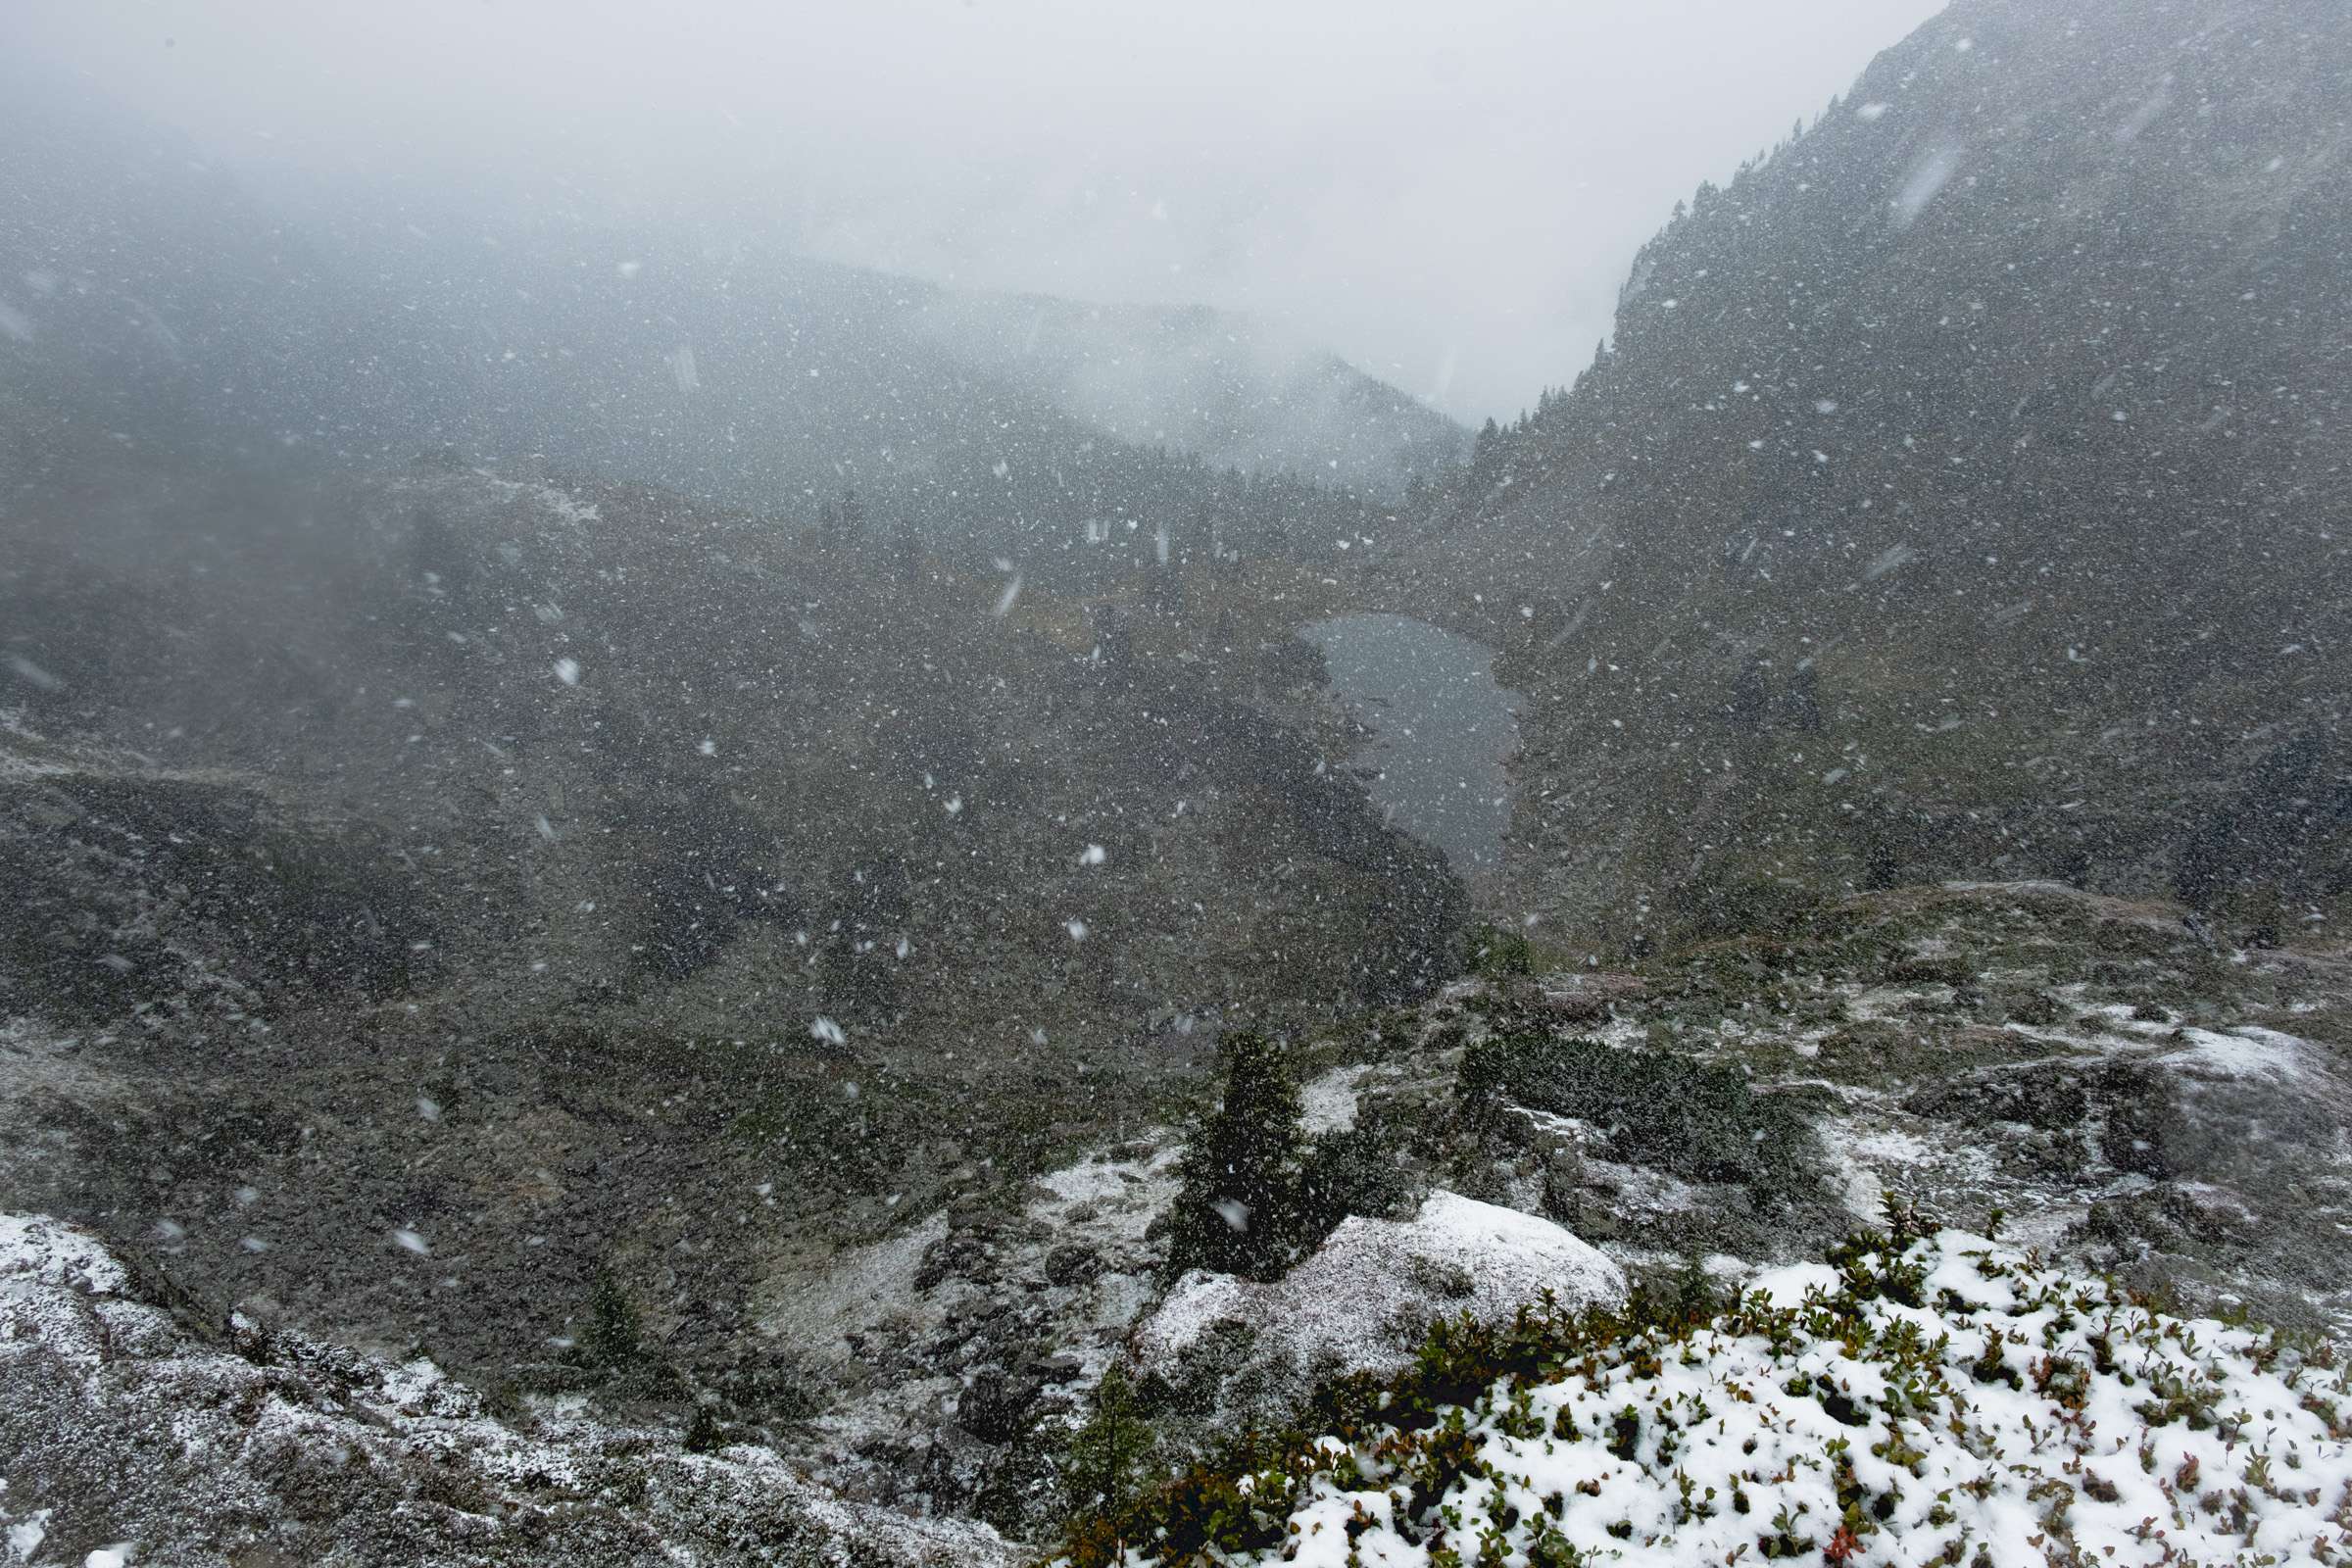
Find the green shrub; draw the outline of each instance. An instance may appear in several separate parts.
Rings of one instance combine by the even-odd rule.
[[[1411,1197],[1396,1146],[1383,1127],[1361,1126],[1321,1135],[1310,1143],[1302,1162],[1297,1201],[1298,1241],[1303,1248],[1317,1245],[1349,1214],[1382,1219],[1396,1216]]]
[[[1519,932],[1493,925],[1480,925],[1468,932],[1466,943],[1466,967],[1470,973],[1488,977],[1522,976],[1533,973],[1532,951],[1526,937]]]
[[[1153,1431],[1144,1419],[1135,1390],[1123,1367],[1114,1360],[1096,1387],[1087,1422],[1070,1436],[1062,1468],[1063,1486],[1076,1514],[1116,1518],[1128,1505],[1155,1441]]]
[[[1776,1200],[1808,1188],[1807,1164],[1818,1162],[1818,1147],[1808,1122],[1791,1107],[1754,1093],[1744,1075],[1735,1068],[1656,1049],[1617,1049],[1587,1038],[1559,1042],[1538,1032],[1495,1035],[1467,1049],[1457,1073],[1457,1094],[1467,1120],[1489,1119],[1502,1101],[1585,1121],[1602,1133],[1607,1158],[1651,1166],[1690,1180],[1742,1183],[1762,1201]]]
[[[645,1356],[638,1310],[624,1288],[608,1268],[599,1271],[591,1291],[589,1324],[577,1339],[577,1354],[587,1364],[612,1373],[634,1368]]]
[[[1261,1279],[1277,1278],[1348,1216],[1394,1217],[1410,1196],[1396,1142],[1385,1129],[1373,1126],[1336,1131],[1308,1141],[1301,1126],[1299,1094],[1282,1048],[1258,1034],[1235,1033],[1221,1044],[1226,1085],[1218,1108],[1203,1118],[1189,1139],[1180,1168],[1182,1189],[1170,1216],[1171,1238],[1167,1269],[1171,1276],[1195,1267]]]

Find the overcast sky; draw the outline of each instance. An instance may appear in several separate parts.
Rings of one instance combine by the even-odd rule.
[[[1720,178],[1843,90],[1868,60],[1940,7],[1926,0],[0,0],[0,43],[184,128],[264,188],[295,178],[363,184],[389,174],[517,206],[561,192],[620,221],[685,221],[947,281],[1100,299],[1216,303],[1278,319],[1467,420],[1512,414],[1588,362],[1634,250],[1701,178]]]

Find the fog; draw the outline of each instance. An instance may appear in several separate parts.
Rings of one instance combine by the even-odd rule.
[[[436,214],[472,207],[485,225],[551,204],[696,235],[757,241],[966,287],[1241,309],[1337,352],[1460,419],[1508,416],[1574,373],[1608,328],[1617,286],[1634,249],[1701,178],[1717,178],[1819,112],[1870,58],[1936,9],[1925,0],[1674,0],[1650,6],[1207,1],[1182,6],[1102,5],[1084,0],[883,0],[854,7],[433,2],[390,8],[244,3],[12,6],[0,33],[20,63],[174,126],[272,198],[355,199]]]

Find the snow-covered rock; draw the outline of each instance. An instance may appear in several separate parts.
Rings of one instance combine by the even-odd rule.
[[[1214,1323],[1235,1319],[1253,1330],[1260,1345],[1278,1347],[1299,1367],[1334,1360],[1353,1369],[1386,1370],[1407,1363],[1427,1322],[1467,1312],[1483,1321],[1501,1321],[1548,1291],[1563,1307],[1621,1302],[1628,1289],[1623,1272],[1605,1254],[1549,1220],[1440,1191],[1432,1194],[1409,1222],[1347,1218],[1311,1256],[1279,1282],[1256,1283],[1197,1269],[1180,1279],[1138,1334],[1139,1351],[1152,1364],[1171,1363]]]
[[[985,1524],[914,1519],[832,1494],[772,1449],[748,1443],[693,1453],[674,1429],[598,1421],[572,1401],[505,1418],[422,1355],[395,1362],[232,1318],[224,1350],[195,1337],[168,1311],[140,1298],[130,1273],[94,1237],[52,1218],[0,1214],[0,1563],[179,1564],[208,1568],[258,1562],[396,1562],[416,1568],[483,1564],[609,1568],[664,1561],[709,1565],[1004,1565],[1015,1552]]]

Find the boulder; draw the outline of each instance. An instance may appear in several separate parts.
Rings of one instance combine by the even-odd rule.
[[[1547,1291],[1565,1307],[1622,1303],[1628,1285],[1619,1267],[1599,1250],[1550,1220],[1441,1191],[1432,1194],[1410,1221],[1347,1218],[1311,1256],[1278,1282],[1258,1283],[1198,1269],[1183,1276],[1138,1332],[1138,1351],[1148,1365],[1169,1368],[1215,1324],[1235,1320],[1251,1330],[1258,1352],[1279,1351],[1299,1368],[1337,1362],[1350,1369],[1388,1370],[1406,1366],[1428,1321],[1468,1312],[1483,1322],[1501,1322]]]

